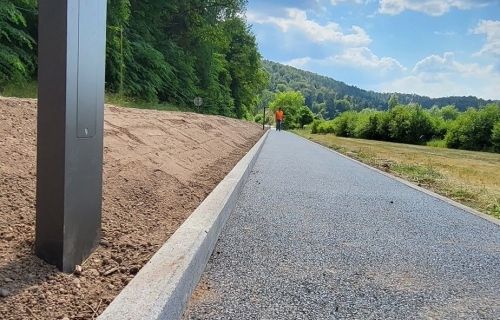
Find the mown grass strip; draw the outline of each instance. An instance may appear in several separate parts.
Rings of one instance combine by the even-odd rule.
[[[405,179],[482,212],[500,219],[500,183],[498,176],[500,169],[500,154],[449,149],[436,147],[423,146],[377,141],[337,137],[332,134],[312,134],[306,130],[294,130],[296,134],[323,145],[362,162]]]

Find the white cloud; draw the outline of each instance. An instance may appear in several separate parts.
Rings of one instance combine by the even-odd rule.
[[[360,4],[363,3],[363,0],[330,0],[331,4],[334,5],[334,6],[339,4],[343,2],[351,2],[356,4]]]
[[[456,32],[452,31],[435,31],[434,33],[435,35],[440,36],[451,37],[456,35]]]
[[[286,33],[292,30],[298,30],[306,35],[312,41],[318,43],[335,43],[350,46],[363,46],[368,45],[372,41],[368,34],[360,26],[352,26],[351,33],[344,33],[339,25],[334,22],[330,22],[325,25],[321,25],[315,21],[308,19],[306,12],[299,9],[292,8],[286,9],[287,17],[261,16],[253,12],[247,12],[247,18],[250,23],[261,24],[273,24],[280,28],[282,32]]]
[[[432,97],[455,96],[466,96],[471,95],[489,99],[500,99],[500,72],[492,65],[481,65],[477,63],[465,63],[457,60],[455,54],[451,52],[447,52],[440,55],[431,55],[417,62],[413,68],[407,69],[395,59],[390,57],[379,57],[367,48],[347,48],[340,53],[326,58],[317,59],[306,57],[290,60],[284,64],[311,71],[330,70],[347,67],[354,72],[364,73],[366,75],[378,77],[379,84],[367,87],[376,91],[414,93]]]
[[[456,73],[466,77],[481,77],[494,71],[494,67],[490,65],[485,67],[475,63],[466,64],[456,61],[454,53],[450,52],[447,52],[442,55],[444,56],[434,55],[429,56],[418,62],[413,69],[413,73],[423,75],[430,74],[439,75]]]
[[[446,52],[442,57],[437,55],[433,55],[429,56],[418,62],[413,69],[413,73],[437,73],[448,72],[453,71],[454,67],[454,54],[451,52]]]
[[[285,64],[298,68],[307,69],[311,69],[312,66],[327,67],[345,66],[361,70],[373,72],[385,73],[389,71],[404,71],[407,69],[399,63],[396,59],[389,57],[383,57],[381,58],[375,55],[369,48],[363,47],[359,47],[357,48],[348,48],[336,55],[320,59],[314,59],[310,57],[297,58],[284,63]]]
[[[500,73],[496,72],[494,66],[490,65],[483,66],[476,63],[462,63],[456,60],[454,53],[448,52],[441,56],[437,55],[432,55],[423,59],[416,63],[410,74],[395,80],[384,83],[373,89],[389,92],[396,92],[415,93],[435,97],[450,96],[455,95],[459,96],[474,95],[484,98],[495,99],[500,99]]]
[[[489,54],[495,56],[500,56],[500,21],[485,20],[481,20],[476,27],[472,32],[475,34],[486,34],[486,43],[478,54]]]
[[[349,48],[345,50],[340,54],[333,57],[333,61],[341,65],[345,65],[357,68],[378,70],[384,72],[395,70],[400,70],[404,71],[405,69],[396,59],[389,57],[384,57],[380,58],[373,53],[369,48],[363,47],[357,48]]]
[[[482,0],[380,0],[379,8],[379,12],[384,14],[395,15],[399,14],[404,11],[407,10],[422,12],[429,15],[438,16],[445,14],[453,8],[464,10],[470,9],[477,6],[483,6],[487,4]]]
[[[288,65],[299,69],[303,69],[307,68],[307,65],[313,61],[313,59],[309,57],[305,57],[301,58],[298,58],[290,60],[291,61],[284,62],[285,65]]]

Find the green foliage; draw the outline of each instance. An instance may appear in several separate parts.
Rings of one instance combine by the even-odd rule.
[[[492,136],[491,138],[493,146],[495,152],[500,152],[500,121],[497,121],[494,125],[492,131]]]
[[[255,115],[254,120],[257,123],[262,123],[263,121],[263,115],[260,113],[259,113]]]
[[[399,104],[398,97],[396,94],[392,94],[388,102],[388,106],[389,110],[394,108]]]
[[[328,119],[334,118],[344,111],[354,110],[359,111],[367,108],[371,108],[379,110],[387,110],[389,105],[417,103],[425,108],[430,108],[434,106],[442,106],[453,105],[462,111],[469,107],[477,107],[485,105],[493,101],[487,101],[473,97],[450,97],[433,99],[428,97],[409,94],[401,94],[379,93],[371,91],[367,91],[330,78],[277,63],[265,61],[264,66],[271,76],[270,80],[269,90],[273,92],[300,91],[305,98],[305,105],[311,109],[315,114],[319,114]],[[388,102],[392,98],[391,104]]]
[[[338,136],[390,141],[414,144],[426,144],[430,146],[445,148],[446,147],[474,150],[493,151],[500,152],[500,104],[494,104],[478,109],[472,108],[463,113],[458,112],[455,107],[434,108],[427,110],[415,104],[395,106],[388,111],[381,111],[370,109],[366,109],[359,112],[355,111],[347,111],[330,121],[315,120],[311,126],[311,133],[333,133]]]
[[[258,96],[268,85],[268,73],[263,69],[255,38],[251,32],[246,21],[242,18],[246,0],[195,0],[175,1],[153,0],[148,1],[134,0],[108,0],[106,63],[106,88],[109,94],[118,95],[122,101],[144,101],[151,105],[177,105],[181,108],[193,108],[194,97],[202,97],[205,104],[198,110],[207,113],[252,119],[259,102]],[[0,91],[7,84],[19,83],[19,87],[33,79],[36,73],[37,0],[0,0]]]
[[[453,105],[448,105],[439,109],[439,115],[446,121],[452,121],[456,119],[460,114],[460,111]]]
[[[193,110],[178,105],[165,102],[154,102],[131,98],[122,96],[118,94],[112,93],[107,93],[105,96],[105,102],[110,104],[117,105],[124,107],[155,110],[170,111],[188,112]]]
[[[30,34],[30,30],[27,22],[29,18],[33,18],[36,6],[36,1],[32,0],[0,0],[0,90],[9,82],[24,82],[30,79],[33,75],[36,69],[36,50],[34,37]]]
[[[435,183],[439,179],[443,177],[441,173],[430,166],[417,165],[411,164],[398,163],[390,167],[392,170],[405,176],[409,178],[413,181],[423,184],[427,184],[430,185]]]
[[[394,141],[406,143],[419,144],[423,143],[429,140],[434,136],[435,130],[430,114],[424,111],[422,107],[417,105],[410,105],[406,106],[398,105],[389,111],[391,119],[389,123],[389,137]]]
[[[229,48],[226,54],[229,66],[229,71],[232,80],[230,86],[232,95],[234,99],[235,109],[236,116],[241,117],[245,114],[253,112],[254,108],[258,103],[257,95],[264,90],[268,83],[268,74],[262,69],[261,62],[261,56],[257,49],[255,36],[251,33],[245,21],[238,17],[234,17],[225,21],[223,26],[224,32],[229,37]]]
[[[418,144],[423,143],[431,139],[435,134],[435,128],[430,114],[417,105],[409,105],[407,106],[399,105],[394,107],[389,111],[385,112],[369,109],[362,110],[361,112],[352,111],[344,112],[333,120],[334,133],[338,136],[395,141],[400,142]],[[329,129],[324,130],[329,132]]]
[[[0,95],[8,97],[33,98],[37,98],[37,93],[38,89],[37,82],[33,81],[28,82],[15,82],[7,83],[0,92]]]
[[[426,145],[431,147],[440,148],[447,148],[446,143],[447,142],[443,139],[434,139],[430,141],[428,141]]]
[[[130,0],[108,0],[108,7],[106,47],[106,72],[107,86],[108,90],[118,92],[123,95],[124,86],[125,69],[126,65],[125,60],[130,60],[131,56],[130,48],[130,44],[124,33],[125,29],[128,25],[130,17]]]
[[[310,127],[311,132],[312,134],[316,134],[319,133],[318,128],[320,124],[324,122],[323,120],[318,119],[314,119]]]
[[[357,124],[358,117],[358,113],[354,111],[348,111],[343,113],[332,121],[333,124],[334,132],[337,136],[348,137],[355,137],[356,128]]]
[[[312,112],[308,107],[304,106],[301,106],[298,112],[298,119],[299,125],[302,129],[305,125],[307,125],[313,122],[314,118],[314,114]]]
[[[294,91],[283,92],[277,93],[274,99],[271,103],[270,108],[273,113],[280,107],[283,109],[285,117],[283,125],[285,129],[294,129],[300,127],[300,109],[304,106],[305,100],[304,96],[300,92]]]
[[[488,106],[480,109],[471,108],[457,117],[456,120],[451,123],[450,127],[445,137],[446,143],[448,147],[453,148],[472,150],[481,150],[485,151],[493,149],[494,145],[492,135],[496,122],[500,121],[500,104],[492,104]]]
[[[324,134],[335,133],[336,131],[336,127],[334,121],[335,120],[330,120],[326,121],[321,121],[317,126],[317,133]]]
[[[163,54],[147,43],[141,42],[130,42],[131,52],[134,58],[127,61],[127,76],[125,82],[127,94],[133,97],[138,97],[147,101],[156,101],[160,92],[164,90],[169,78],[173,78],[173,71],[170,65],[166,64]]]
[[[365,139],[379,139],[379,128],[380,116],[382,112],[376,110],[370,109],[365,109],[357,115],[356,125],[354,129],[354,136]]]
[[[451,123],[460,115],[460,111],[453,105],[449,105],[441,108],[434,106],[428,111],[432,117],[433,125],[435,129],[435,134],[436,138],[443,139],[447,132]]]

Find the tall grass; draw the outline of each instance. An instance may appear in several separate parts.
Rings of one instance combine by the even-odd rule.
[[[198,111],[189,108],[171,104],[169,103],[147,102],[138,99],[134,99],[120,96],[120,95],[112,93],[106,93],[105,100],[106,103],[120,106],[132,108],[147,109],[169,111],[183,111],[181,112]],[[0,95],[6,97],[31,98],[37,98],[38,90],[38,84],[35,80],[30,82],[22,83],[11,83],[7,85],[0,91]]]
[[[7,85],[0,91],[0,95],[6,97],[32,98],[37,98],[38,90],[38,85],[36,81],[30,81],[32,82],[18,83],[11,83]]]
[[[434,139],[430,141],[425,144],[430,147],[441,148],[447,148],[446,141],[443,139]]]

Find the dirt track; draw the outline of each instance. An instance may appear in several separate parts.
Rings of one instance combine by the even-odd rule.
[[[112,300],[178,227],[261,136],[262,129],[254,124],[221,117],[192,114],[130,109],[108,106],[105,111],[104,187],[103,204],[103,239],[98,249],[83,266],[82,276],[61,274],[56,269],[33,256],[35,207],[36,141],[36,100],[0,98],[0,287],[8,297],[0,297],[0,319],[90,319],[100,314]],[[116,270],[107,276],[103,275],[111,270]]]

